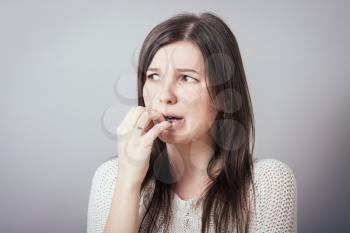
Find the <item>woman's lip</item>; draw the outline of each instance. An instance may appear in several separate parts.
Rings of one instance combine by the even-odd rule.
[[[183,118],[182,116],[179,116],[175,114],[169,113],[162,113],[162,114],[166,119],[166,117],[170,117]]]
[[[168,129],[172,130],[173,129],[177,129],[181,127],[184,123],[184,118],[180,119],[174,120],[171,120],[171,124],[172,126]]]

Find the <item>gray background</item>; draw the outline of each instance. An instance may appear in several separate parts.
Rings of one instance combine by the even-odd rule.
[[[350,232],[349,179],[350,122],[349,91],[349,3],[345,1],[151,1],[144,2],[90,1],[2,1],[0,5],[0,104],[1,108],[0,125],[0,233],[85,232],[87,207],[91,179],[97,166],[116,154],[114,131],[132,104],[136,102],[136,59],[139,47],[149,30],[164,19],[182,11],[200,12],[209,11],[216,13],[224,19],[235,34],[239,44],[252,97],[256,121],[256,157],[276,158],[288,164],[295,171],[298,187],[298,232],[308,233],[319,232]]]

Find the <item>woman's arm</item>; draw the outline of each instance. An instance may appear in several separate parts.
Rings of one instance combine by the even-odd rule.
[[[118,158],[116,158],[105,162],[98,167],[93,177],[91,187],[88,206],[87,227],[87,233],[119,232],[138,232],[139,227],[140,203],[139,191],[119,182],[117,178],[118,164]]]
[[[125,183],[121,182],[121,179],[117,179],[114,192],[112,203],[107,222],[103,233],[137,233],[140,225],[139,220],[139,214],[140,190],[141,187],[133,187]]]
[[[295,175],[288,165],[276,159],[263,159],[257,163],[255,170],[256,188],[256,224],[254,232],[287,233],[297,233],[297,187]]]

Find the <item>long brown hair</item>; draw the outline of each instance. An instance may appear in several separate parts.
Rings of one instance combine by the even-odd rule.
[[[198,14],[183,12],[168,19],[154,27],[144,40],[139,56],[138,65],[138,104],[144,107],[143,90],[147,69],[159,48],[168,44],[183,40],[194,42],[199,48],[204,58],[207,89],[213,103],[219,111],[210,131],[215,142],[214,154],[209,163],[207,169],[208,175],[212,181],[205,191],[203,198],[202,233],[209,232],[209,222],[214,222],[215,232],[231,232],[235,230],[240,233],[247,232],[250,219],[250,191],[255,192],[253,181],[253,160],[252,156],[254,148],[255,133],[252,106],[240,53],[236,39],[232,32],[222,19],[212,13],[207,12]],[[153,143],[150,161],[150,166],[141,186],[141,192],[151,180],[155,180],[155,185],[140,227],[147,232],[152,232],[160,212],[164,212],[162,218],[165,224],[165,230],[169,227],[171,208],[171,203],[173,195],[170,189],[175,180],[170,173],[171,168],[165,143],[158,138]],[[224,162],[219,173],[214,173],[213,169],[220,160]]]

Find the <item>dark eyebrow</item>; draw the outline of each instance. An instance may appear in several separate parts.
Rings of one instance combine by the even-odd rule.
[[[199,74],[199,72],[197,72],[197,71],[193,69],[183,68],[178,68],[175,70],[182,72],[191,72]],[[159,71],[159,68],[153,67],[155,68],[150,67],[149,69],[148,67],[148,71]]]
[[[151,68],[151,67],[146,70],[148,71],[159,71],[159,69],[157,68]]]
[[[197,72],[197,71],[193,69],[182,68],[178,68],[175,70],[182,72],[191,72],[199,74],[199,72]]]

